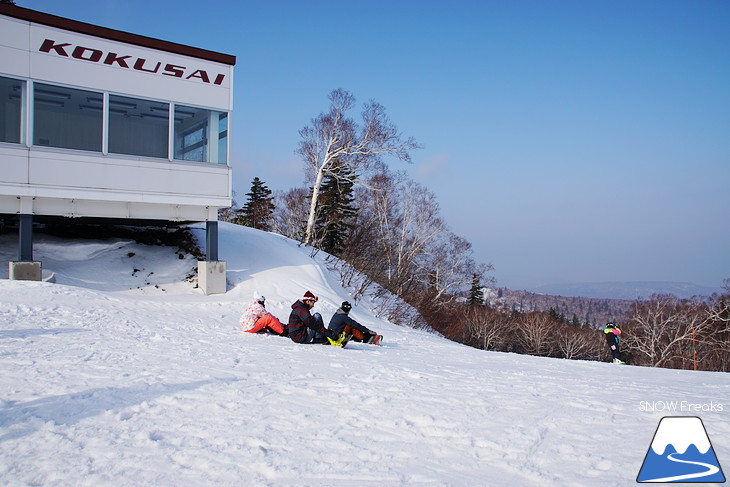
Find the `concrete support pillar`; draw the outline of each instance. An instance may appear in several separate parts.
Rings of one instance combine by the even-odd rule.
[[[205,295],[216,294],[221,294],[227,292],[226,262],[218,260],[218,221],[206,221],[206,261],[198,261],[198,287],[202,290]]]
[[[33,219],[32,214],[21,214],[19,217],[19,261],[24,262],[33,262],[33,233],[32,229],[33,223]]]
[[[41,262],[9,262],[8,273],[10,280],[42,281],[42,269]]]
[[[31,212],[19,214],[18,261],[9,261],[8,274],[10,280],[18,280],[41,281],[42,277],[42,269],[41,262],[33,262],[33,218]],[[24,201],[21,201],[21,208],[25,208]]]
[[[198,287],[202,290],[205,295],[218,294],[224,294],[227,290],[226,267],[226,261],[198,261]]]
[[[218,261],[218,221],[206,221],[206,261]]]

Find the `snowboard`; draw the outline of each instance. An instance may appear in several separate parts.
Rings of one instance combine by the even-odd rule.
[[[381,346],[382,346],[383,335],[377,335],[377,334],[373,336],[367,341],[367,343],[376,345]]]

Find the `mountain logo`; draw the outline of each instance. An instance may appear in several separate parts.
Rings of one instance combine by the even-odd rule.
[[[639,483],[687,482],[696,483],[724,483],[726,479],[721,468],[702,421],[699,417],[664,417],[660,421],[641,468],[636,480]]]

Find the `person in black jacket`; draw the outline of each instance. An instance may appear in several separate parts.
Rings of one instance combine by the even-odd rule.
[[[607,323],[606,327],[603,329],[607,343],[611,351],[613,359],[613,363],[624,364],[624,362],[620,360],[621,352],[620,354],[619,337],[620,333],[621,335],[621,330],[612,323]]]
[[[353,319],[349,315],[352,306],[349,302],[345,301],[332,317],[329,324],[328,328],[336,333],[340,334],[344,332],[347,335],[352,335],[352,340],[380,345],[382,340],[382,336],[370,330]]]
[[[331,343],[329,344],[340,346],[345,336],[334,332],[325,328],[321,315],[318,313],[311,314],[310,311],[314,306],[318,299],[313,293],[307,290],[303,297],[292,304],[288,325],[289,336],[294,342],[305,344],[317,343],[324,344]]]

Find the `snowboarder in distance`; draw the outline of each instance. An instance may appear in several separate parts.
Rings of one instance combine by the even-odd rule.
[[[612,323],[607,323],[604,329],[603,329],[607,343],[611,351],[613,359],[613,363],[620,364],[626,363],[622,361],[620,359],[619,335],[621,334],[621,330]]]
[[[286,326],[282,324],[279,319],[270,313],[265,308],[265,296],[257,296],[242,313],[239,324],[242,330],[249,333],[271,333],[283,336],[287,336]]]
[[[293,303],[288,323],[288,328],[289,336],[294,342],[304,344],[330,344],[334,346],[344,347],[349,339],[347,335],[343,333],[336,333],[324,327],[323,319],[319,313],[310,314],[310,311],[314,306],[318,299],[312,292],[306,291],[302,298]]]
[[[332,317],[329,323],[328,328],[338,334],[344,333],[353,336],[352,340],[362,342],[380,345],[383,337],[362,325],[348,315],[353,306],[349,302],[345,301]]]

